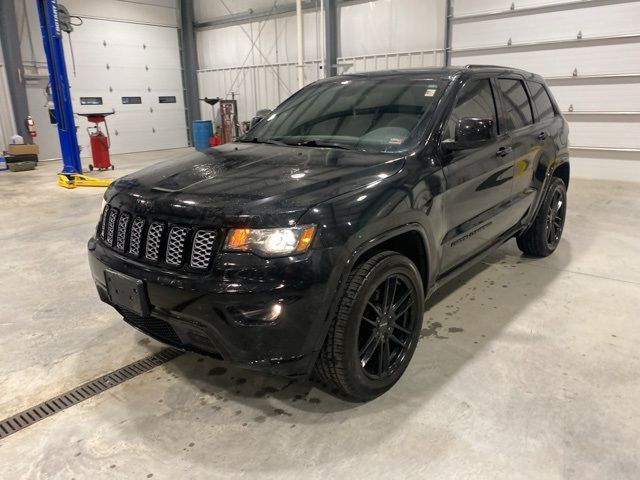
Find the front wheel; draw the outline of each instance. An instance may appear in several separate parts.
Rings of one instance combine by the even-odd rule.
[[[420,275],[415,265],[407,257],[391,251],[384,251],[355,266],[347,281],[346,290],[338,306],[337,313],[315,367],[315,372],[321,380],[349,399],[357,401],[367,401],[379,396],[391,388],[401,377],[408,365],[417,345],[422,324],[424,294]]]
[[[545,257],[554,252],[560,241],[564,226],[567,207],[567,194],[566,187],[563,181],[559,178],[553,177],[545,197],[538,213],[532,224],[527,231],[517,237],[517,244],[521,251],[526,254],[538,257]]]

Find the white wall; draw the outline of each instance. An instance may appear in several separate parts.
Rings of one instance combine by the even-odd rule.
[[[297,90],[297,78],[296,19],[294,14],[287,14],[274,17],[260,21],[214,29],[205,29],[197,32],[196,39],[198,52],[200,96],[230,98],[233,91],[238,101],[238,112],[241,121],[251,119],[259,109],[273,108]],[[305,66],[304,70],[305,84],[321,78],[320,64],[321,54],[321,17],[318,11],[306,10],[303,15],[303,24],[305,55]],[[205,105],[201,110],[204,118],[211,119],[211,109]],[[255,48],[251,48],[255,42]]]
[[[340,22],[340,35],[339,40],[340,56],[348,57],[366,54],[372,54],[439,49],[444,48],[444,34],[445,22],[444,18],[445,2],[437,0],[375,0],[370,2],[341,4],[339,8]]]
[[[182,81],[177,27],[178,21],[175,0],[138,0],[134,2],[118,0],[62,0],[71,14],[82,17],[83,24],[75,28],[71,35],[76,71],[74,76],[69,36],[64,34],[65,54],[75,114],[116,109],[116,114],[107,118],[111,135],[111,152],[115,154],[186,146],[187,142]],[[16,0],[16,7],[23,60],[28,72],[27,90],[30,112],[36,122],[42,158],[60,157],[56,127],[49,123],[44,90],[48,82],[46,65],[35,4],[29,0]],[[76,115],[79,142],[83,157],[90,156],[89,139],[85,128],[90,125],[84,117]],[[103,105],[98,107],[80,106],[80,97],[86,96],[103,97]],[[141,105],[122,105],[122,96],[139,96],[143,100]],[[176,96],[176,104],[158,104],[158,96]]]
[[[452,64],[474,63],[508,65],[536,72],[546,77],[552,91],[570,124],[572,152],[572,174],[576,176],[606,178],[621,180],[640,180],[640,152],[613,152],[607,148],[640,150],[640,2],[616,1],[577,5],[581,2],[526,0],[516,2],[516,12],[509,12],[511,0],[494,0],[479,2],[472,0],[454,0],[454,18],[492,11],[504,14],[454,20],[452,34]],[[519,14],[517,9],[542,5],[546,8]],[[589,150],[575,147],[599,148],[603,150]],[[580,31],[582,40],[576,39]],[[512,47],[506,46],[510,38]],[[578,75],[573,77],[574,69]]]
[[[201,96],[216,97],[229,97],[232,90],[237,95],[240,120],[249,120],[260,108],[272,108],[297,90],[295,14],[291,13],[250,23],[200,30],[196,35],[200,69],[198,76]],[[339,30],[338,73],[349,73],[372,70],[442,65],[444,61],[445,0],[375,0],[370,2],[356,2],[340,4],[338,14]],[[305,84],[324,77],[320,67],[323,54],[322,17],[319,9],[304,11]],[[263,11],[273,7],[273,0],[195,0],[196,21],[200,22],[239,13],[244,13],[250,8]],[[211,118],[211,110],[205,106],[202,110],[204,118]],[[251,46],[254,41],[258,47],[252,50]]]

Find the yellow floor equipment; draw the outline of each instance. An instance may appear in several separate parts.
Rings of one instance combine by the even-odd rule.
[[[112,181],[112,179],[105,179],[87,176],[82,174],[72,173],[68,174],[64,173],[58,173],[57,180],[58,185],[68,189],[72,189],[78,187],[107,187]]]

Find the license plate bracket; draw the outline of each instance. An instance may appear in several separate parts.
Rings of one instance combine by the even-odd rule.
[[[143,281],[109,269],[105,269],[105,279],[109,296],[113,304],[121,307],[141,316],[148,316],[150,312],[150,307],[146,292],[145,285]]]

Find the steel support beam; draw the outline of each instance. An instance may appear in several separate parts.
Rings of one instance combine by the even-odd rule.
[[[0,0],[0,41],[2,47],[9,91],[13,108],[15,125],[18,133],[24,138],[25,142],[30,140],[26,126],[25,121],[29,113],[24,72],[22,61],[15,9],[15,5],[13,0]]]
[[[453,9],[451,0],[446,0],[445,29],[445,59],[444,66],[451,66],[452,37],[452,27]]]
[[[323,60],[323,68],[325,73],[325,77],[337,76],[338,48],[338,23],[337,0],[324,0],[324,25],[325,57]]]
[[[191,132],[192,124],[194,120],[200,119],[200,108],[199,91],[197,77],[198,63],[194,27],[194,11],[193,0],[180,0],[180,19],[181,23],[180,28],[181,59],[183,74],[184,96],[188,141],[188,145],[192,144]]]

